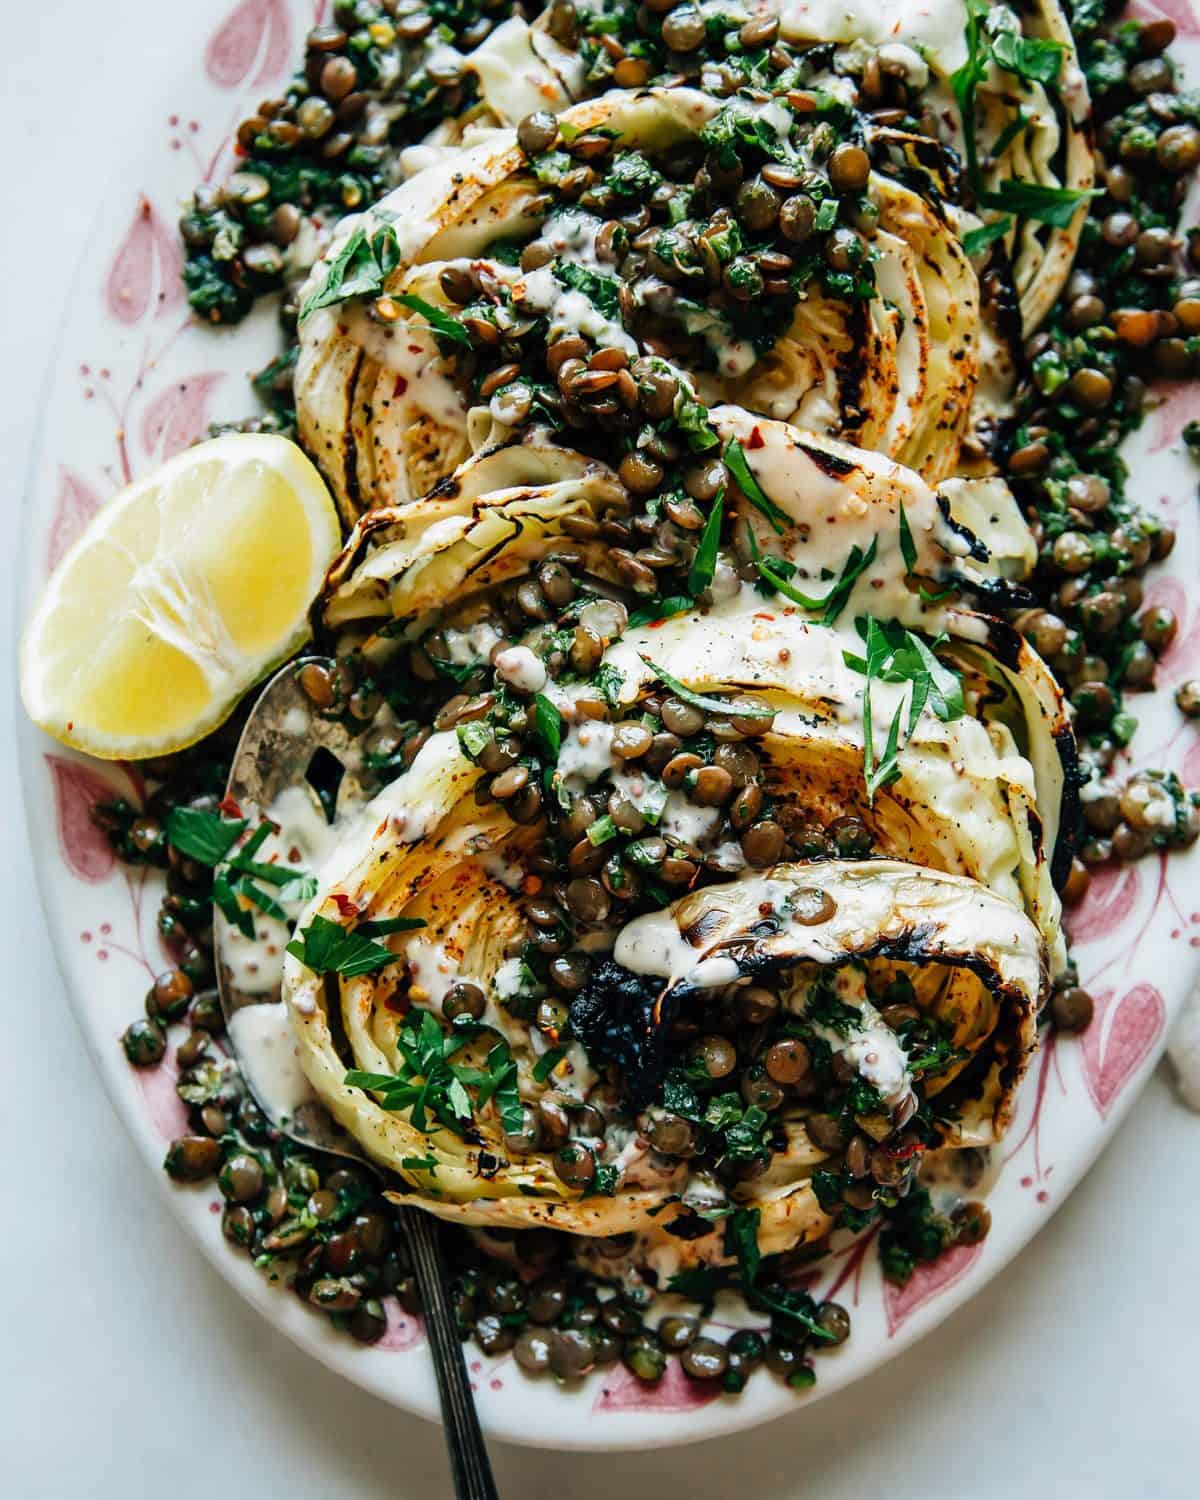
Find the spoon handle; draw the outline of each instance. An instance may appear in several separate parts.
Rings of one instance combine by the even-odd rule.
[[[449,1295],[434,1217],[412,1207],[400,1207],[399,1214],[405,1231],[421,1297],[441,1403],[446,1441],[458,1500],[499,1500],[480,1427]]]

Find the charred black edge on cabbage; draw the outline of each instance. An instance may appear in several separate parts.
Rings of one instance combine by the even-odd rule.
[[[673,985],[634,973],[611,958],[604,960],[570,1004],[570,1030],[590,1054],[611,1062],[620,1070],[625,1093],[633,1108],[644,1108],[658,1096],[671,1061],[668,1045],[670,1028],[687,1002],[705,991],[684,981]],[[939,1097],[939,1109],[951,1109],[973,1095],[997,1057],[1001,1062],[1001,1089],[1012,1089],[1022,1069],[1021,1029],[1040,1006],[1049,980],[1044,970],[1036,1007],[1017,987],[1000,979],[994,966],[981,955],[963,954],[950,958],[935,951],[936,925],[922,924],[844,955],[844,962],[877,958],[916,965],[931,964],[970,971],[995,996],[1001,1021],[988,1044]],[[780,933],[783,922],[770,916],[757,922],[742,936],[719,946],[720,955],[734,959],[742,978],[763,979],[805,958],[792,960],[761,953],[757,944]]]

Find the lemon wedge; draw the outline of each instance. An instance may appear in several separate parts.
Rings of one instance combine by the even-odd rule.
[[[324,482],[298,446],[276,435],[230,435],[192,447],[123,491],[97,515],[54,572],[21,642],[21,690],[27,713],[43,730],[64,743],[98,757],[124,760],[166,753],[194,743],[222,722],[248,687],[294,652],[308,636],[307,612],[340,545],[339,521]]]

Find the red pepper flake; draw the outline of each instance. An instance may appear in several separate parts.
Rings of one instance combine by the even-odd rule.
[[[393,393],[394,397],[402,396],[408,389],[408,379],[402,375],[397,375],[394,382]]]
[[[219,811],[228,818],[241,819],[243,814],[239,804],[232,796],[227,794],[219,804]]]
[[[357,905],[349,896],[341,892],[334,892],[332,898],[337,906],[340,916],[345,920],[349,920],[358,916],[359,912]]]
[[[751,434],[746,446],[752,450],[757,450],[765,446],[765,440],[762,435],[760,430],[756,425],[752,430]]]
[[[774,614],[766,612],[755,612],[753,618],[769,621],[774,621],[776,617]]]

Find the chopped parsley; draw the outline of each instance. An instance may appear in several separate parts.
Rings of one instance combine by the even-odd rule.
[[[444,339],[470,347],[471,343],[470,335],[458,319],[415,294],[404,293],[395,295],[392,300],[420,314],[438,336]]]
[[[1056,228],[1066,228],[1081,205],[1099,193],[1101,189],[1067,189],[1016,179],[1007,179],[994,191],[985,192],[980,200],[987,206],[1003,210],[1008,213],[1035,219]]]
[[[551,700],[541,692],[534,697],[535,733],[544,751],[550,760],[557,761],[562,741],[562,716],[559,710]]]
[[[749,503],[763,514],[777,534],[781,534],[791,523],[788,515],[765,494],[749,466],[740,443],[737,439],[732,439],[727,443],[723,456],[726,466]]]
[[[302,933],[297,934],[287,946],[287,951],[318,975],[335,973],[348,978],[374,973],[397,961],[397,955],[388,948],[323,916],[316,915]]]
[[[205,865],[214,866],[223,861],[248,825],[246,819],[227,819],[216,813],[177,806],[170,811],[167,822],[167,839],[183,855]]]
[[[911,574],[915,569],[918,559],[917,549],[902,501],[899,505],[899,526],[900,548],[907,573]]]
[[[700,595],[710,586],[714,578],[722,524],[725,493],[723,487],[716,495],[702,531],[694,558],[688,574],[688,587],[693,597]]]
[[[786,559],[762,555],[751,530],[748,526],[747,533],[752,559],[762,578],[771,588],[803,609],[822,612],[820,624],[828,626],[835,623],[845,606],[857,580],[875,559],[879,539],[874,536],[865,551],[852,544],[840,573],[827,594],[819,598],[804,593],[791,582],[796,566]]]
[[[484,1070],[454,1064],[450,1059],[480,1027],[456,1027],[447,1035],[432,1014],[425,1010],[418,1019],[410,1017],[396,1038],[403,1059],[399,1073],[392,1075],[349,1070],[344,1079],[346,1086],[378,1093],[381,1106],[387,1110],[407,1110],[413,1127],[425,1134],[434,1128],[429,1117],[461,1137],[476,1108],[482,1109],[493,1097],[505,1130],[520,1129],[522,1112],[517,1087],[517,1069],[506,1042],[501,1040],[489,1051]],[[474,1106],[467,1086],[477,1089]]]
[[[553,265],[554,278],[566,289],[580,292],[605,318],[616,318],[619,313],[618,296],[620,285],[618,278],[595,272],[584,266],[572,261],[556,260]]]
[[[882,753],[876,753],[871,692],[873,682],[911,683],[905,736],[910,738],[927,703],[942,722],[950,722],[963,716],[965,711],[961,676],[940,662],[933,651],[948,638],[941,634],[930,645],[895,621],[885,623],[870,617],[854,622],[866,644],[866,658],[844,651],[845,664],[866,677],[863,699],[864,776],[870,802],[877,791],[899,779],[900,738],[906,710],[903,701],[898,704],[889,727]]]
[[[766,707],[735,705],[723,700],[696,693],[655,663],[646,655],[639,653],[643,661],[660,681],[680,700],[707,713],[716,713],[743,718],[771,718],[775,714],[772,709]]]
[[[1007,234],[1012,226],[1012,217],[1005,215],[991,223],[983,225],[979,228],[967,231],[963,236],[962,241],[963,248],[968,257],[976,256],[993,243]]]

